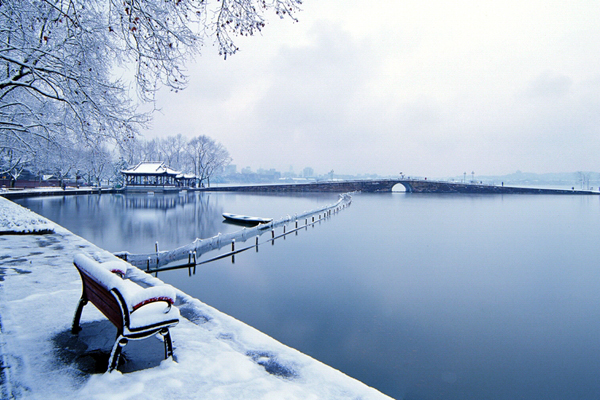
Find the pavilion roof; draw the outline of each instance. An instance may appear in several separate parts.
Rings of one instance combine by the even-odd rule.
[[[136,166],[132,168],[120,171],[124,174],[135,175],[178,175],[182,173],[173,169],[167,166],[162,162],[141,162]]]

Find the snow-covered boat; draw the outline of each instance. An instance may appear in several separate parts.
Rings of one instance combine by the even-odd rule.
[[[271,222],[273,218],[265,218],[257,217],[242,215],[227,213],[222,214],[226,221],[238,224],[249,225],[256,225]]]

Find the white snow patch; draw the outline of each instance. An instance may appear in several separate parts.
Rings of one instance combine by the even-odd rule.
[[[54,224],[45,218],[25,208],[2,197],[0,197],[0,233],[32,233],[50,231],[54,229]]]

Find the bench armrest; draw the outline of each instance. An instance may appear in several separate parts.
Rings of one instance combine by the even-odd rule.
[[[168,303],[168,309],[175,302],[176,296],[175,289],[169,285],[162,285],[143,288],[133,282],[125,279],[118,287],[130,313],[147,304],[159,301],[163,301]]]
[[[101,263],[99,265],[113,273],[117,274],[118,275],[122,278],[126,275],[127,269],[128,267],[126,262],[119,260],[115,260],[113,261],[109,261]]]

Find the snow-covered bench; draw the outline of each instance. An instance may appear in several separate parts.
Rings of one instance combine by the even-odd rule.
[[[74,259],[74,264],[81,276],[83,288],[82,295],[75,313],[72,329],[72,333],[76,334],[81,330],[80,321],[83,308],[90,300],[117,328],[117,336],[110,355],[108,366],[108,372],[117,368],[122,348],[130,340],[144,339],[157,334],[163,335],[165,349],[165,359],[173,355],[171,338],[169,328],[175,326],[179,321],[179,310],[173,305],[176,295],[175,291],[172,287],[165,285],[143,288],[131,280],[123,279],[127,269],[127,264],[123,261],[115,261],[100,263],[82,254],[77,254]]]

